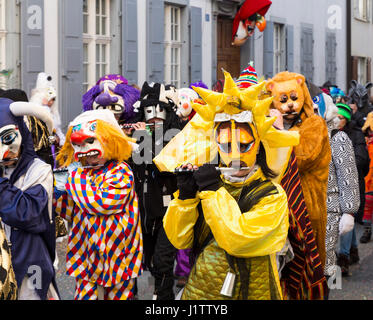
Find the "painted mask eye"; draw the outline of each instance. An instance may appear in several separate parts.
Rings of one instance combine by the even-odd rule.
[[[17,137],[18,136],[16,132],[10,132],[6,134],[1,138],[3,144],[6,145],[11,145]]]
[[[315,104],[319,104],[320,102],[320,97],[319,96],[315,96],[313,99],[313,101]]]
[[[81,130],[81,125],[76,125],[78,126],[74,126],[72,130],[72,133],[76,132]]]
[[[97,127],[97,123],[95,122],[91,124],[89,129],[91,130],[89,131],[95,132]]]

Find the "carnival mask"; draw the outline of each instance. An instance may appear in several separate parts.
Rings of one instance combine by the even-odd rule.
[[[81,124],[77,125],[73,127],[71,136],[70,140],[75,152],[74,156],[76,161],[80,161],[80,162],[88,160],[97,159],[103,158],[104,152],[103,148],[100,142],[97,138],[96,133],[97,121],[91,121]]]
[[[263,32],[266,27],[266,21],[264,17],[258,14],[256,14],[244,20],[240,20],[236,34],[234,35],[234,39],[232,45],[237,46],[241,46],[245,43],[247,39],[253,35],[255,30],[255,26],[257,26],[260,32]]]
[[[267,90],[269,90],[274,98],[273,103],[274,107],[282,113],[285,120],[292,120],[296,119],[299,115],[304,105],[305,101],[305,97],[302,86],[304,82],[304,76],[295,76],[289,80],[283,81],[279,81],[269,80],[267,83]]]
[[[233,120],[222,122],[218,122],[215,126],[214,135],[219,149],[219,153],[223,162],[227,167],[242,168],[252,167],[256,162],[256,158],[259,148],[259,140],[257,132],[254,126],[247,122],[245,123],[240,123]]]
[[[4,162],[17,158],[20,152],[21,145],[22,141],[22,137],[20,131],[15,125],[11,124],[5,126],[0,129],[0,137],[1,141],[0,146],[0,160]]]
[[[324,117],[326,111],[326,107],[324,98],[323,94],[320,94],[312,98],[314,105],[314,109],[316,109],[318,114],[322,117]]]
[[[166,85],[161,84],[160,89],[159,95],[159,99],[160,101],[170,105],[173,109],[178,103],[178,91],[175,86],[171,85]]]
[[[105,80],[99,84],[101,92],[96,98],[93,104],[93,109],[95,110],[104,109],[108,109],[114,113],[114,115],[121,115],[124,109],[124,100],[121,96],[114,93],[115,88],[118,84],[116,82],[109,80]]]
[[[176,114],[180,117],[184,118],[189,116],[191,113],[193,109],[192,108],[191,102],[198,98],[198,94],[193,90],[188,88],[183,88],[178,90],[179,95],[178,98],[178,106]]]
[[[162,106],[162,103],[158,103],[157,105],[150,105],[146,107],[144,107],[145,119],[147,121],[157,118],[158,119],[166,120],[167,113],[166,109]]]

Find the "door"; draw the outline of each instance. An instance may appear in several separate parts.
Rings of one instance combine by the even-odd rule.
[[[227,71],[231,74],[233,78],[238,78],[241,72],[240,59],[240,47],[234,47],[231,45],[232,41],[232,36],[233,20],[229,18],[222,17],[218,17],[218,21],[217,26],[218,30],[217,35],[217,79],[224,79],[222,68]]]

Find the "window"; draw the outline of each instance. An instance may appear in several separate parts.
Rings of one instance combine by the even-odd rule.
[[[182,45],[181,36],[181,27],[180,23],[181,15],[181,9],[178,7],[166,5],[165,8],[165,54],[164,68],[165,72],[165,80],[166,84],[171,84],[179,88],[181,83],[181,67],[180,63],[181,57],[181,49]]]
[[[109,64],[111,36],[110,35],[110,0],[83,0],[83,55],[84,59],[83,63],[84,73],[84,81],[83,83],[85,92],[97,82],[99,78],[109,73]]]
[[[367,81],[367,58],[363,57],[358,57],[357,66],[357,79],[358,83],[365,84]]]
[[[285,70],[286,66],[286,45],[285,30],[285,26],[282,24],[274,23],[274,74],[276,74]]]
[[[367,22],[369,22],[371,18],[370,14],[371,6],[371,0],[354,0],[354,17],[357,19]]]

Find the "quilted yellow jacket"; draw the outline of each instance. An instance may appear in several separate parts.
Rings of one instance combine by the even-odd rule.
[[[282,249],[286,241],[288,230],[288,204],[286,195],[281,186],[274,184],[276,192],[263,197],[246,212],[242,212],[235,198],[239,198],[242,188],[259,179],[263,181],[265,179],[260,169],[244,183],[231,183],[224,180],[224,185],[217,191],[205,191],[198,193],[195,199],[180,200],[177,193],[169,206],[163,221],[164,227],[167,235],[172,244],[179,249],[185,249],[193,247],[195,225],[199,216],[198,204],[202,206],[204,226],[200,229],[206,230],[198,234],[206,235],[211,229],[213,237],[197,258],[183,293],[182,299],[199,300],[242,299],[242,281],[237,260],[244,261],[249,274],[246,284],[248,291],[247,299],[282,299],[276,262],[276,253]],[[227,272],[232,272],[236,274],[236,283],[232,298],[227,297],[220,294]],[[228,263],[227,254],[236,259],[234,265]]]

